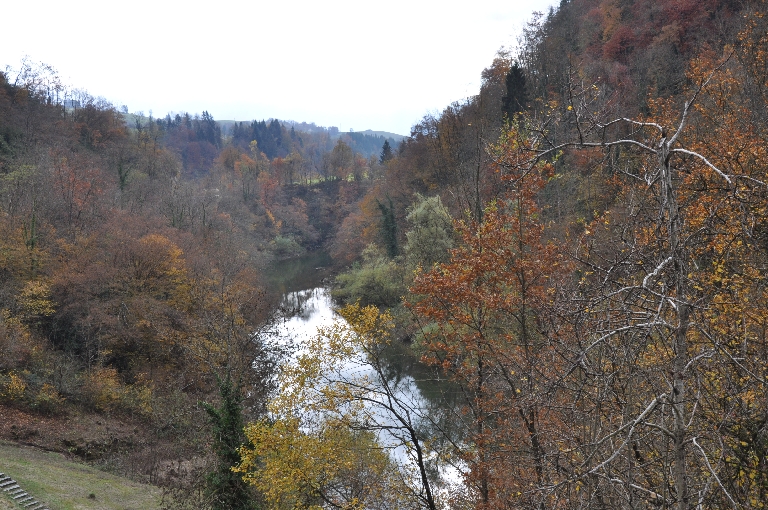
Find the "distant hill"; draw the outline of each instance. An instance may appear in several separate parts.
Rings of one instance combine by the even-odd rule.
[[[364,131],[355,131],[364,135],[373,136],[379,136],[392,139],[399,143],[407,137],[407,136],[384,131],[374,131],[369,129]]]
[[[390,146],[397,147],[407,136],[384,131],[371,130],[342,132],[335,126],[326,127],[317,125],[313,123],[280,120],[271,118],[265,120],[265,126],[275,120],[281,125],[286,134],[292,129],[297,133],[307,133],[315,135],[325,133],[334,141],[340,139],[351,146],[353,150],[367,157],[380,154],[384,141],[389,141]],[[225,119],[216,121],[222,136],[227,137],[237,136],[236,131],[236,125],[245,126],[251,126],[254,121],[240,121]],[[134,128],[140,125],[147,125],[152,119],[141,112],[128,113],[121,112],[122,117],[129,128]],[[261,140],[260,145],[270,158],[280,155],[284,156],[287,152],[281,153],[277,148],[269,151],[268,144]],[[158,121],[170,124],[171,118],[169,113],[166,117],[160,117]],[[194,122],[201,117],[196,114],[189,114],[189,118]]]
[[[314,123],[299,122],[288,120],[288,121],[277,119],[287,130],[293,127],[295,131],[315,133],[320,132],[328,132],[334,139],[346,133],[341,131],[335,126],[326,127],[322,126],[318,126]],[[389,132],[367,129],[363,131],[350,131],[369,136],[382,137],[386,139],[391,139],[398,143],[408,136]],[[224,135],[230,132],[236,122],[242,122],[249,123],[252,121],[218,120],[217,122],[221,128]],[[269,122],[274,119],[270,118],[265,120]]]

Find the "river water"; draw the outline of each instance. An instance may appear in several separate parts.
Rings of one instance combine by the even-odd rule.
[[[282,292],[281,309],[284,315],[277,329],[279,341],[284,346],[290,346],[294,354],[288,362],[295,360],[296,353],[301,352],[303,344],[318,334],[318,328],[328,327],[341,318],[334,310],[334,305],[327,283],[331,273],[325,264],[330,264],[330,258],[323,254],[313,254],[304,258],[281,262],[276,271],[282,271],[275,283]],[[387,362],[387,379],[385,383],[403,403],[398,412],[405,412],[414,417],[413,426],[420,427],[427,425],[418,417],[431,405],[423,395],[421,389],[431,392],[435,383],[426,382],[426,370],[410,356],[399,353],[396,347]],[[389,448],[394,461],[408,468],[413,468],[412,452],[405,446],[411,442],[401,429],[379,433],[379,440],[382,445]],[[378,376],[368,364],[363,353],[359,357],[350,361],[340,372],[344,378],[353,373],[355,378],[365,376],[374,381]],[[367,407],[372,421],[379,425],[396,426],[402,425],[380,406],[373,404]],[[444,467],[441,471],[447,478],[457,481],[460,476],[458,472]]]

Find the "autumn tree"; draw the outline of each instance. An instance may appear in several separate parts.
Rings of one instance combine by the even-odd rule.
[[[764,167],[758,163],[762,150],[745,115],[733,102],[739,69],[728,55],[722,60],[704,58],[694,61],[688,76],[694,86],[687,101],[679,109],[673,100],[652,100],[653,118],[602,120],[597,113],[596,86],[574,93],[566,113],[575,130],[574,140],[555,144],[546,129],[533,129],[540,146],[528,148],[530,157],[521,169],[571,148],[610,150],[620,148],[619,170],[613,179],[617,201],[586,226],[575,254],[581,269],[570,321],[575,335],[557,341],[557,354],[548,365],[561,367],[553,377],[567,412],[558,421],[573,425],[560,429],[557,465],[562,481],[541,486],[540,490],[573,505],[633,508],[641,502],[684,510],[709,504],[716,507],[750,505],[762,488],[729,469],[732,463],[757,436],[747,434],[736,440],[731,431],[750,429],[753,423],[748,403],[764,384],[762,370],[750,362],[763,348],[761,311],[747,311],[753,299],[762,300],[762,254],[748,248],[757,242],[755,211],[764,209]]]
[[[245,431],[253,446],[241,449],[242,462],[237,471],[244,473],[245,479],[261,488],[274,508],[321,508],[327,505],[337,508],[426,508],[434,510],[438,507],[438,495],[434,488],[426,437],[419,426],[424,411],[408,389],[409,381],[391,376],[386,359],[386,352],[391,342],[392,317],[373,306],[350,305],[339,311],[345,320],[320,331],[282,372],[280,393],[270,406],[275,419],[250,424]],[[396,464],[385,452],[396,447],[403,449],[405,458]]]
[[[441,368],[461,390],[460,422],[464,427],[461,440],[453,439],[456,452],[469,467],[468,483],[479,508],[490,508],[544,505],[547,499],[529,488],[555,483],[560,474],[545,462],[554,446],[556,430],[561,425],[550,409],[554,395],[550,394],[550,383],[558,367],[552,365],[554,346],[562,331],[552,311],[560,293],[561,279],[568,266],[558,245],[546,239],[536,199],[552,172],[552,165],[542,163],[522,170],[518,163],[526,159],[527,136],[523,128],[514,126],[504,134],[494,152],[494,158],[509,188],[504,198],[485,207],[480,223],[471,219],[456,223],[458,242],[447,262],[439,264],[417,276],[411,289],[414,296],[412,306],[422,325],[421,344],[424,362]]]
[[[326,169],[326,175],[330,176],[336,179],[342,180],[346,180],[352,171],[354,163],[354,153],[350,147],[343,140],[339,139],[331,152],[324,156],[323,164]]]

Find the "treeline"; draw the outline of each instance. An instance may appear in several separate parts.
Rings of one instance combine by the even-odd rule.
[[[305,143],[310,148],[317,146],[323,147],[325,152],[330,151],[336,141],[340,140],[349,145],[353,152],[361,154],[364,158],[368,159],[372,156],[379,156],[385,142],[395,146],[396,142],[393,137],[385,137],[381,135],[353,132],[340,134],[336,128],[326,129],[311,125],[306,125],[295,123],[289,123],[290,129],[286,128],[286,124],[273,118],[268,124],[265,120],[248,123],[235,122],[231,128],[232,143],[243,148],[247,148],[251,141],[256,141],[259,148],[270,160],[279,157],[284,158],[295,151],[301,153],[306,157]],[[322,166],[317,159],[316,166]],[[298,132],[294,126],[299,126]]]
[[[348,324],[325,330],[284,376],[285,389],[273,403],[274,417],[250,424],[241,468],[274,506],[305,503],[334,506],[449,508],[762,508],[768,491],[766,414],[766,211],[768,207],[768,171],[764,155],[768,134],[765,59],[768,49],[765,2],[630,2],[571,0],[526,26],[518,52],[500,55],[484,73],[480,93],[416,124],[409,138],[385,161],[383,174],[344,221],[334,244],[338,258],[352,247],[361,255],[339,279],[336,295],[350,304],[341,311]],[[414,401],[402,368],[410,354],[423,363],[413,383],[428,397]],[[406,453],[405,460],[383,460],[374,454],[395,441]],[[462,475],[447,480],[439,475],[454,468]],[[289,454],[300,447],[305,454],[301,464]],[[343,361],[367,368],[350,372]],[[428,379],[443,381],[441,393]]]
[[[138,121],[131,129],[110,103],[80,92],[76,109],[63,107],[45,84],[57,81],[49,68],[25,65],[15,77],[0,73],[0,331],[0,402],[20,409],[54,415],[82,410],[135,418],[150,428],[141,444],[164,436],[157,431],[170,427],[193,432],[189,419],[198,399],[216,390],[215,378],[230,372],[258,389],[249,401],[255,410],[263,407],[273,373],[274,355],[252,336],[273,313],[258,271],[279,250],[276,223],[251,209],[220,170],[217,131],[209,115],[163,125]],[[296,228],[316,237],[299,203],[286,208],[296,219],[280,233]],[[146,456],[136,463],[136,475],[151,473],[161,461]],[[193,441],[179,440],[165,455],[194,450]],[[185,177],[208,164],[206,178],[191,180]],[[104,455],[115,454],[105,445]]]
[[[479,95],[449,105],[439,115],[428,115],[413,126],[411,134],[396,153],[398,157],[388,164],[385,177],[368,201],[392,199],[397,220],[398,243],[402,246],[409,226],[406,219],[408,208],[414,203],[414,194],[439,195],[454,217],[461,217],[467,210],[478,218],[483,204],[492,200],[502,188],[486,149],[501,135],[505,119],[512,120],[517,112],[538,120],[555,112],[565,117],[579,87],[586,83],[598,87],[599,107],[629,117],[648,115],[655,100],[668,97],[680,98],[690,83],[687,72],[693,59],[708,51],[721,52],[726,45],[734,42],[743,25],[743,14],[754,7],[726,1],[695,2],[609,2],[572,0],[565,1],[545,15],[536,14],[520,34],[521,46],[517,53],[502,51],[483,73]],[[546,189],[549,203],[543,212],[558,220],[568,217],[590,218],[604,199],[589,171],[561,171],[557,181]],[[377,207],[363,205],[370,217],[356,220],[369,226],[356,252],[376,239]],[[552,144],[571,139],[575,125],[565,122],[551,125],[547,134]],[[556,165],[564,170],[583,165],[573,154],[563,153]],[[350,239],[360,237],[358,229],[349,235]]]

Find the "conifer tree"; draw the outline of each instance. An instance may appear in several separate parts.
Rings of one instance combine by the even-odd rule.
[[[383,164],[393,158],[392,147],[386,139],[382,147],[380,158],[380,163]]]
[[[207,492],[211,502],[211,508],[218,510],[243,510],[256,508],[247,485],[238,474],[234,473],[231,468],[237,465],[240,461],[238,449],[244,441],[242,410],[242,397],[237,386],[228,374],[226,378],[219,380],[219,388],[221,400],[220,408],[215,407],[207,403],[201,403],[209,416],[213,431],[213,450],[217,457],[217,465],[215,470],[207,476]]]
[[[502,112],[507,118],[511,119],[516,113],[523,112],[526,108],[528,101],[526,86],[526,80],[521,67],[515,61],[506,76],[505,80],[507,91],[506,95],[502,99]]]
[[[385,247],[390,258],[393,258],[397,256],[399,252],[397,238],[397,224],[394,212],[394,206],[390,197],[388,197],[389,206],[383,204],[377,200],[377,203],[382,215],[381,227],[381,231]]]

